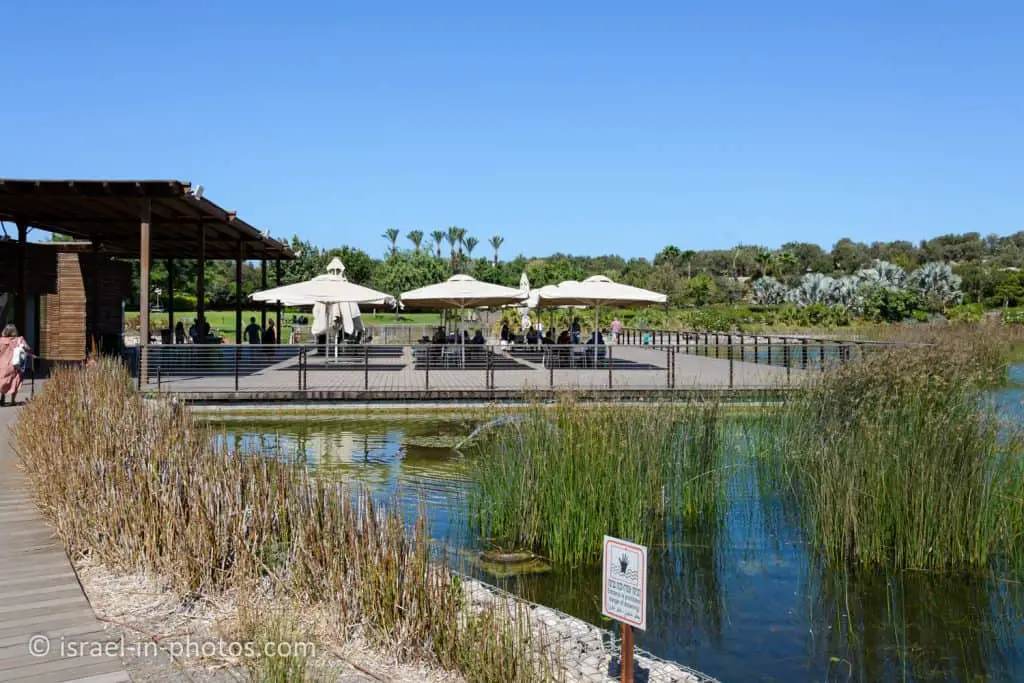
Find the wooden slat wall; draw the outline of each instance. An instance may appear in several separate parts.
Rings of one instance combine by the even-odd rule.
[[[58,253],[57,258],[57,294],[44,296],[41,330],[42,354],[47,360],[68,361],[82,361],[86,356],[86,326],[87,302],[84,279],[78,253]]]
[[[41,351],[44,359],[60,361],[83,361],[93,341],[99,344],[103,335],[120,335],[122,331],[122,301],[129,295],[131,271],[130,264],[100,256],[72,253],[59,253],[57,257],[57,294],[41,296]],[[96,299],[90,303],[90,293]]]

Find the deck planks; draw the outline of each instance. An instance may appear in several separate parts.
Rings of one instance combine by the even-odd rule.
[[[117,656],[97,656],[67,657],[61,651],[60,639],[105,642],[112,639],[94,613],[85,596],[63,547],[34,504],[29,483],[16,466],[16,458],[10,443],[9,427],[15,420],[20,407],[0,407],[0,682],[13,681],[32,683],[123,683],[130,680]],[[29,652],[28,641],[35,635],[44,635],[51,639],[49,654],[36,656]]]

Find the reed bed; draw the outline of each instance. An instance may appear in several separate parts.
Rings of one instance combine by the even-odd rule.
[[[665,543],[666,529],[719,524],[725,508],[721,452],[721,418],[718,406],[582,407],[566,401],[551,409],[537,407],[526,412],[523,420],[483,434],[477,442],[470,474],[474,484],[469,493],[470,518],[476,531],[491,544],[508,549],[528,549],[555,562],[574,566],[599,560],[605,533],[650,546]]]
[[[1005,376],[1002,341],[996,336],[955,334],[929,339],[930,346],[898,347],[872,353],[855,362],[832,368],[799,394],[788,398],[781,409],[765,411],[761,424],[751,431],[761,457],[761,476],[784,489],[783,498],[791,502],[810,543],[831,566],[867,566],[963,573],[984,571],[998,561],[1024,567],[1024,442],[1019,424],[1001,423],[984,391]]]
[[[271,589],[294,609],[307,604],[329,604],[344,637],[358,634],[370,644],[402,661],[424,661],[463,673],[470,680],[521,681],[550,680],[552,672],[550,656],[528,635],[531,630],[505,608],[481,612],[467,600],[460,581],[432,552],[424,518],[408,533],[398,510],[379,511],[368,494],[356,495],[341,485],[309,478],[305,469],[287,462],[232,452],[214,452],[210,433],[169,403],[147,402],[133,391],[130,377],[118,363],[104,360],[92,368],[57,370],[36,400],[26,406],[14,430],[19,452],[45,514],[51,519],[72,556],[85,556],[113,568],[170,577],[179,591],[197,596],[236,588],[244,592]],[[302,670],[302,663],[276,663],[288,671]]]

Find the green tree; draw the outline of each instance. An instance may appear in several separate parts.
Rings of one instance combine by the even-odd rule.
[[[761,276],[762,278],[766,277],[774,261],[774,257],[772,253],[763,249],[757,253],[755,259],[761,271]]]
[[[473,237],[469,237],[465,239],[465,246],[466,250],[467,258],[471,259],[473,251],[479,242],[477,238]]]
[[[407,239],[412,243],[416,252],[420,251],[422,242],[424,238],[424,232],[417,230],[413,230],[415,231],[410,231],[407,235]]]
[[[697,306],[702,306],[706,304],[714,292],[715,286],[711,277],[704,273],[701,273],[688,280],[685,286],[685,296]]]
[[[446,235],[445,231],[437,230],[431,232],[431,236],[434,241],[434,244],[436,248],[437,258],[441,259],[442,255],[442,244],[445,239]]]
[[[390,254],[393,255],[397,252],[397,242],[400,232],[397,228],[388,228],[381,236],[390,242]]]
[[[494,254],[494,266],[497,267],[499,260],[499,250],[504,241],[503,237],[499,235],[495,235],[490,238],[489,242],[493,250]]]

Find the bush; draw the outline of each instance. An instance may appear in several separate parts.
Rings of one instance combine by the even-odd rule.
[[[1018,309],[1007,309],[1002,312],[1001,317],[1001,323],[1008,325],[1019,325],[1024,324],[1024,309],[1016,308]]]

